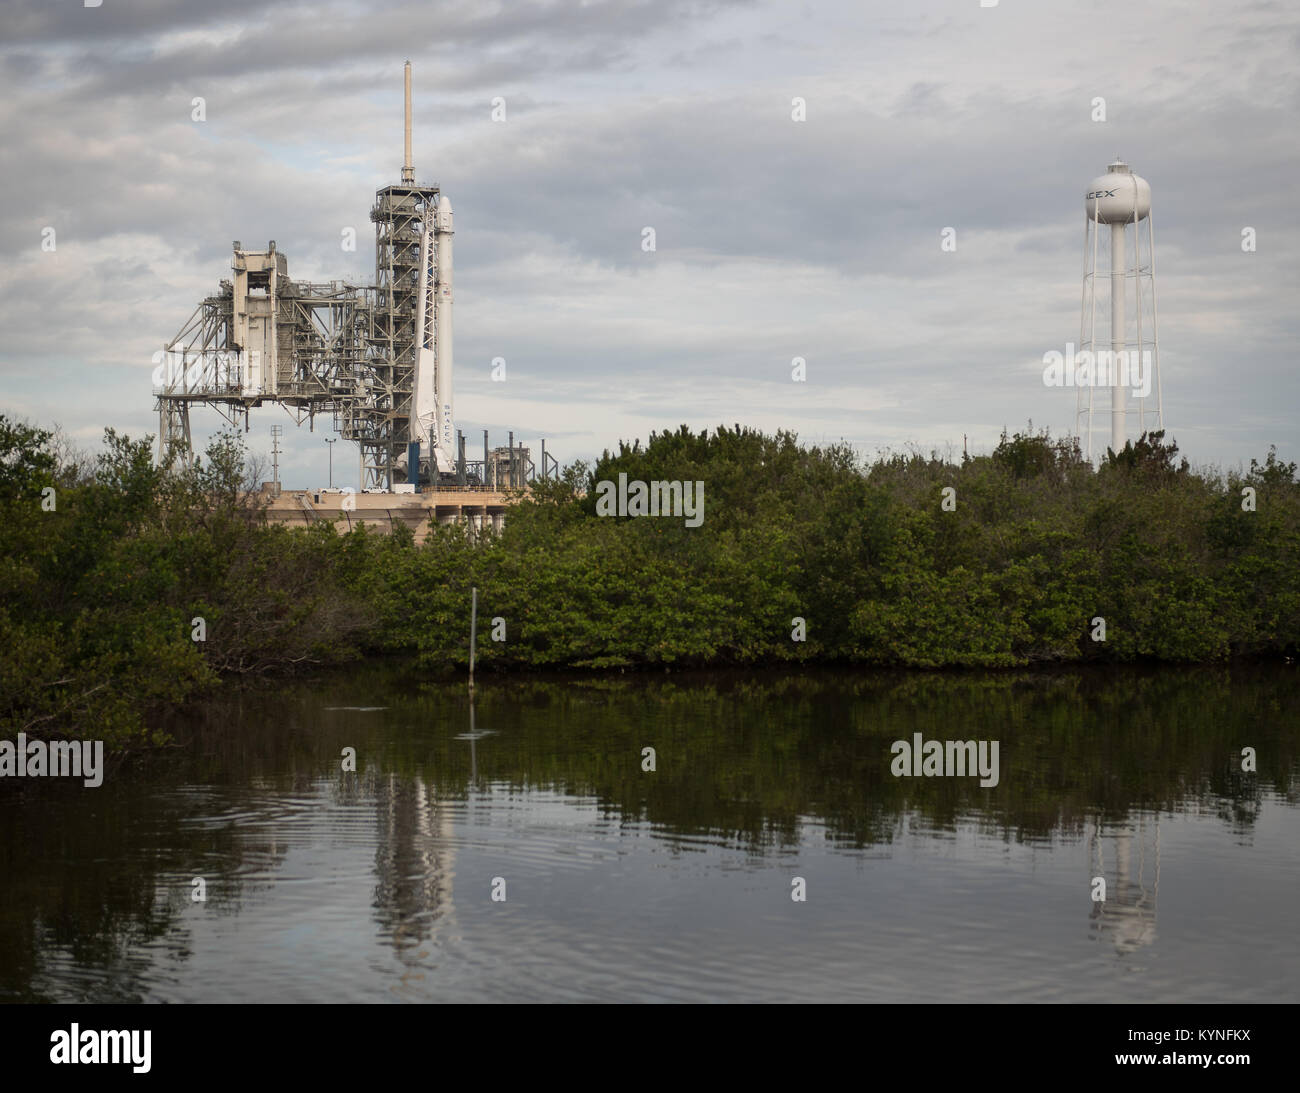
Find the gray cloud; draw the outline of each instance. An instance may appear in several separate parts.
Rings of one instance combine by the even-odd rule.
[[[1296,254],[1300,248],[1293,194],[1300,154],[1290,125],[1300,91],[1293,63],[1300,19],[1283,4],[997,7],[734,4],[120,4],[97,8],[11,3],[0,58],[0,132],[9,165],[0,188],[0,374],[8,407],[90,431],[104,424],[151,431],[148,359],[228,268],[230,240],[277,241],[297,278],[326,279],[369,271],[371,197],[400,167],[400,62],[416,65],[416,172],[438,181],[457,207],[457,404],[463,426],[565,438],[568,455],[591,454],[633,429],[743,421],[861,443],[992,444],[1002,424],[1071,424],[1074,402],[1036,379],[1043,353],[1077,337],[1082,192],[1117,152],[1153,183],[1167,419],[1194,458],[1236,463],[1275,443],[1297,457]],[[314,480],[324,469],[320,435],[291,438],[287,469]],[[788,383],[792,356],[809,360],[807,387]],[[510,361],[507,384],[487,380],[490,359]],[[959,234],[956,254],[940,251],[939,232],[950,225]],[[489,121],[492,96],[506,97],[509,121]],[[1108,122],[1089,121],[1093,97],[1107,98]],[[1256,228],[1259,251],[1241,253],[1240,230]],[[58,252],[40,252],[40,231],[57,228]],[[358,252],[340,251],[340,230],[357,228]],[[790,121],[793,96],[807,99],[808,121]],[[642,227],[656,228],[658,251],[641,252]],[[205,97],[207,122],[190,121],[192,97]],[[1095,38],[1098,21],[1114,28],[1107,53]]]

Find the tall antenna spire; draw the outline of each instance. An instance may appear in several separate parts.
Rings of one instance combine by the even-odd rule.
[[[414,185],[414,176],[412,160],[412,118],[411,95],[411,64],[409,60],[404,63],[404,100],[405,104],[404,145],[404,164],[402,174],[402,184],[407,185]]]

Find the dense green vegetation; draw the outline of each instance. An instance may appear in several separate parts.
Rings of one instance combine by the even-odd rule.
[[[305,535],[267,524],[245,486],[245,451],[235,435],[221,435],[192,469],[174,470],[154,466],[150,444],[106,431],[104,449],[93,461],[68,451],[51,433],[0,418],[0,713],[4,733],[94,735],[111,746],[163,742],[150,728],[153,714],[215,685],[223,673],[285,669],[301,663],[323,663],[356,654],[354,639],[370,621],[362,607],[333,583],[343,544],[328,527]],[[206,641],[192,641],[195,619],[203,619]]]
[[[0,639],[7,649],[0,681],[0,716],[5,731],[94,733],[119,744],[148,739],[152,716],[230,673],[280,672],[379,652],[402,653],[428,671],[467,663],[470,587],[480,589],[479,663],[488,669],[683,666],[815,661],[922,667],[1005,667],[1077,660],[1211,662],[1237,655],[1296,655],[1300,639],[1300,482],[1273,451],[1243,474],[1193,471],[1161,433],[1144,437],[1093,470],[1073,444],[1030,432],[1004,436],[993,454],[952,463],[914,453],[882,457],[864,468],[847,447],[802,448],[789,433],[768,436],[740,427],[696,434],[684,427],[571,468],[512,508],[503,533],[471,542],[459,527],[434,527],[422,548],[406,533],[269,527],[247,487],[239,438],[224,434],[192,470],[156,468],[148,445],[111,432],[95,462],[69,455],[50,433],[0,418]],[[630,481],[702,481],[705,520],[597,516],[595,486],[624,472]],[[204,619],[206,641],[192,641],[193,619]],[[493,618],[504,619],[505,641],[492,640]],[[1092,641],[1095,618],[1105,619],[1105,641]],[[806,641],[792,640],[796,617],[805,620]],[[942,507],[945,487],[955,490],[952,510]],[[1253,512],[1242,507],[1246,487],[1254,491]]]

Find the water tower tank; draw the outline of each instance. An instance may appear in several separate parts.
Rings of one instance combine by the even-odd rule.
[[[1118,160],[1109,165],[1107,174],[1094,179],[1090,185],[1085,200],[1085,207],[1088,218],[1103,224],[1125,224],[1143,220],[1149,215],[1151,207],[1151,194],[1150,187],[1146,180],[1134,174],[1126,163]]]

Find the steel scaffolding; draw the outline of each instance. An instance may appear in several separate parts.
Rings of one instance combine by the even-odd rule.
[[[404,185],[380,188],[370,215],[375,225],[375,277],[373,285],[290,281],[285,257],[271,240],[266,251],[247,251],[234,243],[234,280],[221,280],[218,292],[202,301],[175,337],[155,357],[155,394],[160,418],[158,459],[193,459],[189,408],[196,403],[213,407],[229,422],[248,428],[248,411],[270,401],[284,406],[299,424],[330,413],[336,432],[361,446],[362,488],[389,489],[394,481],[396,459],[411,439],[411,413],[416,354],[416,312],[421,235],[427,216],[438,207],[439,188]]]

